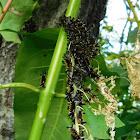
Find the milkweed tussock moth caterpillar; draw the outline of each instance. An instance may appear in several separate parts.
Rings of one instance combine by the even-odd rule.
[[[86,28],[84,23],[78,19],[64,17],[61,22],[67,33],[68,39],[68,47],[67,52],[65,56],[65,61],[67,68],[66,72],[67,72],[68,79],[67,77],[68,86],[68,90],[66,94],[66,97],[69,103],[69,115],[72,120],[73,124],[70,128],[70,132],[73,138],[78,140],[83,139],[84,139],[84,131],[81,126],[85,125],[84,124],[83,115],[84,113],[82,109],[81,109],[84,104],[83,101],[83,96],[86,96],[86,92],[89,96],[91,101],[89,101],[88,96],[86,97],[90,103],[95,102],[99,104],[99,112],[95,109],[94,109],[96,114],[102,114],[106,115],[105,119],[107,124],[110,128],[110,136],[111,140],[113,140],[115,135],[115,134],[114,130],[115,126],[114,120],[115,121],[114,113],[117,109],[117,103],[114,96],[110,93],[115,86],[115,81],[113,80],[117,77],[104,77],[99,70],[99,65],[98,63],[98,68],[93,68],[90,64],[91,60],[93,60],[98,61],[94,59],[93,59],[99,52],[99,46],[95,39],[91,38],[89,35],[87,28]],[[94,84],[97,85],[97,88],[104,97],[104,99],[110,102],[107,104],[104,103],[99,100],[97,96],[92,93],[91,88],[85,87],[82,84],[83,80],[85,82],[87,81],[87,77],[89,77]],[[110,81],[110,85],[109,87],[106,83]],[[101,104],[104,104],[104,108],[101,107]],[[77,107],[82,107],[78,109],[77,108]]]
[[[47,73],[46,71],[44,72],[43,72],[41,76],[40,85],[41,87],[45,88],[45,85]]]
[[[91,37],[90,37],[87,29],[84,23],[78,19],[64,17],[61,21],[61,22],[67,33],[68,41],[68,47],[66,55],[64,57],[64,61],[66,65],[66,66],[68,89],[66,93],[66,97],[68,101],[69,116],[74,124],[69,128],[69,130],[72,136],[75,140],[84,140],[84,131],[82,127],[80,127],[86,123],[85,121],[84,123],[83,116],[83,111],[82,106],[84,105],[83,100],[84,92],[88,93],[92,91],[91,90],[87,88],[82,86],[82,82],[87,80],[87,77],[94,78],[99,78],[99,75],[95,72],[93,68],[90,64],[90,62],[99,52],[99,46],[97,42]]]

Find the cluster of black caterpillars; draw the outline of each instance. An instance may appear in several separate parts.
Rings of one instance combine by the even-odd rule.
[[[90,92],[90,89],[83,86],[82,87],[82,82],[87,80],[87,77],[92,78],[99,78],[99,75],[95,73],[93,68],[90,64],[91,60],[99,53],[99,47],[98,43],[96,43],[95,39],[91,37],[90,36],[84,23],[79,20],[80,19],[68,18],[64,17],[61,21],[62,24],[67,33],[68,41],[68,47],[67,52],[64,57],[67,69],[66,68],[67,75],[68,89],[66,93],[66,98],[68,101],[69,116],[71,119],[73,123],[71,127],[68,127],[69,130],[73,139],[78,140],[84,140],[84,130],[82,126],[86,123],[83,119],[83,111],[82,106],[84,105],[83,100],[83,96],[84,96],[82,91],[86,92]],[[78,125],[78,129],[76,128]]]

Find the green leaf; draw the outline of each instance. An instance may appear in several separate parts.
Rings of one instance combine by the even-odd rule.
[[[138,112],[131,113],[127,113],[126,116],[122,116],[121,119],[124,123],[126,125],[122,127],[116,129],[116,132],[115,139],[125,136],[132,132],[139,123],[140,121],[140,110],[136,111]]]
[[[21,31],[20,30],[23,26],[24,22],[31,16],[34,5],[34,0],[14,0],[11,5],[10,8],[6,14],[1,24],[0,25],[0,30],[9,29],[17,31]],[[21,43],[20,39],[19,38],[17,33],[4,31],[2,32],[1,33],[3,37],[6,41],[12,41],[16,43]],[[5,6],[7,1],[8,0],[2,0],[2,5]]]
[[[134,30],[129,32],[128,41],[128,42],[132,43],[133,47],[136,40],[138,31],[138,27],[137,26]],[[140,41],[140,36],[139,39]]]
[[[1,8],[0,14],[3,10],[3,6],[0,0],[0,10]]]
[[[105,139],[109,139],[108,131],[109,127],[106,124],[105,120],[105,116],[103,115],[94,115],[94,114],[89,107],[85,105],[83,108],[84,108],[85,115],[84,116],[84,121],[88,122],[87,123],[86,126],[88,129],[88,130],[91,134],[93,138]],[[123,127],[124,125],[124,124],[116,115],[115,118],[115,126],[116,128]]]
[[[102,74],[105,76],[109,77],[113,76],[117,76],[120,77],[118,73],[116,72],[109,71],[109,70],[106,65],[106,63],[104,59],[103,55],[99,55],[94,58],[96,59],[92,61],[91,65],[96,68],[98,68],[99,65],[99,70],[101,71],[101,75]],[[120,79],[116,78],[118,79],[115,79],[115,83],[116,85],[112,91],[110,91],[114,94],[116,94],[119,89],[120,85]]]
[[[71,136],[69,130],[66,128],[69,126],[71,126],[71,120],[69,119],[67,113],[68,115],[67,104],[66,106],[67,102],[67,101],[61,98],[62,99],[55,98],[52,103],[52,107],[51,105],[46,122],[45,128],[43,132],[42,140],[46,140],[46,137],[49,140],[57,140],[55,139],[62,140],[71,140]]]
[[[41,88],[40,85],[41,75],[44,71],[48,71],[51,59],[54,49],[57,38],[58,37],[59,29],[46,29],[32,34],[26,35],[25,36],[21,45],[20,46],[16,62],[15,73],[15,82],[21,82],[28,83]],[[39,96],[37,93],[34,93],[27,89],[20,88],[16,88],[15,91],[14,102],[15,124],[15,136],[16,140],[27,140],[31,129],[35,114],[37,107]],[[46,124],[44,132],[42,138],[42,140],[48,138],[55,139],[59,138],[63,140],[65,138],[70,139],[71,137],[66,127],[69,126],[69,122],[68,117],[66,111],[67,110],[66,101],[62,98],[54,98],[52,101],[46,122]],[[56,92],[64,94],[62,90],[63,89],[64,89],[66,84],[64,78],[65,80],[65,67],[62,67],[62,68],[58,81],[56,89]],[[63,126],[62,124],[63,121]]]
[[[114,64],[111,68],[108,69],[112,72],[117,72],[120,76],[120,86],[128,86],[129,84],[128,79],[127,81],[128,77],[128,72],[127,71],[123,69],[121,65]],[[122,77],[122,78],[121,79],[121,77]]]
[[[91,110],[92,109],[88,108],[88,106],[84,106],[84,108],[83,106],[85,114],[84,117],[84,121],[85,121],[87,122],[86,127],[91,134],[93,138],[97,137],[95,138],[105,139],[109,139],[109,135],[107,133],[108,129],[109,129],[107,125],[106,126],[105,117],[104,115],[99,115],[95,116]]]
[[[91,64],[94,68],[98,68],[99,66],[99,69],[104,76],[110,78],[108,77],[115,76],[120,77],[118,73],[109,71],[107,67],[103,56],[101,55],[97,55],[99,56],[95,57],[91,63]],[[104,96],[101,93],[98,89],[98,87],[92,80],[88,78],[86,83],[85,81],[84,83],[82,84],[86,86],[86,87],[90,85],[91,85],[91,89],[94,94],[95,95],[97,96],[100,102],[102,102],[101,106],[102,108],[110,101],[105,100]],[[120,89],[120,78],[116,78],[115,81],[116,86],[115,86],[111,92],[112,94],[116,95],[117,93]],[[98,104],[99,103],[95,102],[91,104],[90,104],[93,108],[98,109]],[[111,86],[109,84],[111,83],[109,82],[108,81],[107,86]],[[102,104],[104,103],[106,104]]]
[[[125,126],[125,125],[116,115],[115,117],[115,127],[117,128]]]

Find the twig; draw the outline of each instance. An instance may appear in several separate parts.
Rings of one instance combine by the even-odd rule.
[[[138,25],[138,28],[140,28],[140,19],[139,21],[138,16],[133,5],[132,6],[132,2],[130,0],[126,0],[128,4],[134,15],[136,21]]]
[[[3,19],[9,8],[13,0],[8,0],[8,3],[7,1],[6,5],[3,10],[1,14],[0,15],[0,23],[1,23]]]
[[[120,52],[122,49],[122,43],[124,39],[124,33],[128,23],[128,20],[127,20],[124,26],[120,40]],[[130,9],[126,3],[126,1],[124,0],[124,3],[126,7],[127,16],[130,17],[131,10]],[[126,43],[125,41],[124,43]],[[130,20],[130,22],[131,22],[131,21]]]
[[[122,43],[124,39],[124,34],[126,27],[128,23],[128,20],[127,20],[123,29],[121,38],[120,39],[120,52],[122,49]]]
[[[37,88],[29,84],[23,83],[10,83],[8,84],[0,85],[0,89],[9,88],[14,88],[21,87],[19,88],[23,87],[21,88],[26,88],[31,90],[37,93],[40,93],[40,90]]]

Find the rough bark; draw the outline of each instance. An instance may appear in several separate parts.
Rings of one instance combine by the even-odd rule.
[[[24,30],[29,31],[27,32],[32,32],[46,28],[51,27],[55,27],[59,25],[59,19],[63,14],[66,9],[69,0],[39,0],[40,8],[33,12],[33,17],[24,25],[26,25]],[[4,90],[0,90],[0,140],[13,140],[14,138],[14,117],[13,106],[14,90],[12,89],[2,89]],[[100,22],[104,17],[106,9],[106,6],[107,0],[82,0],[81,8],[80,9],[79,15],[78,17],[87,24],[88,29],[91,31],[91,35],[92,35],[96,38],[98,37],[99,33],[99,28]],[[3,40],[2,44],[0,48],[0,84],[2,84],[9,83],[14,81],[14,73],[16,57],[19,45],[17,44],[12,43],[8,43]]]
[[[12,140],[14,139],[14,128],[13,130],[14,120],[13,103],[14,94],[13,89],[4,89],[0,90],[0,140],[4,140],[2,139],[9,140],[9,139]],[[13,43],[6,43],[4,40],[3,42],[0,49],[0,84],[2,84],[9,83],[14,81],[14,74],[15,64],[16,56],[18,49],[18,45]]]

